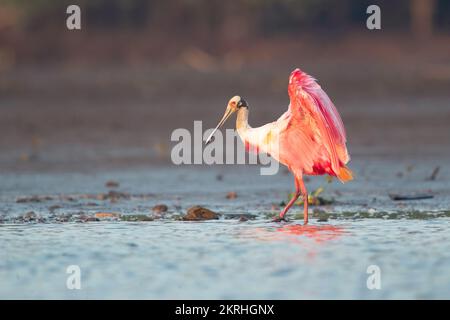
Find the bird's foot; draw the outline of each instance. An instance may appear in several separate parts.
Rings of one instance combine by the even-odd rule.
[[[274,222],[280,223],[283,222],[289,222],[289,220],[284,217],[276,216],[278,217],[276,217],[271,221]]]

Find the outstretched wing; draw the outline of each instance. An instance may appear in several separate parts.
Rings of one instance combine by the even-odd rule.
[[[302,129],[307,131],[310,136],[327,151],[330,165],[332,170],[337,174],[340,172],[340,168],[350,160],[346,148],[346,135],[343,123],[338,112],[328,96],[317,83],[315,79],[299,69],[295,69],[291,74],[289,80],[288,91],[290,99],[289,114],[290,122],[297,125],[301,124]],[[322,162],[326,155],[322,154],[320,156]]]

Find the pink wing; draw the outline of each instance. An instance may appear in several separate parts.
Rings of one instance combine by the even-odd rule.
[[[298,143],[298,156],[304,158],[303,170],[310,171],[310,174],[315,173],[320,174],[327,173],[336,175],[340,173],[340,168],[348,162],[349,158],[346,147],[346,135],[343,123],[336,108],[327,95],[321,88],[313,78],[299,69],[295,69],[291,74],[289,80],[288,92],[290,97],[290,105],[287,113],[288,123],[284,137],[284,142],[289,142],[291,148],[296,148],[294,143]]]

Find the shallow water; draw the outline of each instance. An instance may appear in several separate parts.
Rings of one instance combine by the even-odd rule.
[[[424,181],[427,171],[418,168],[401,179],[391,178],[402,165],[393,164],[383,171],[383,163],[367,165],[355,162],[354,167],[359,179],[345,185],[334,183],[326,186],[325,196],[335,198],[335,203],[319,208],[332,215],[322,223],[313,215],[310,226],[302,227],[300,219],[282,224],[272,223],[267,216],[278,212],[277,204],[285,199],[292,186],[291,176],[281,173],[276,176],[261,177],[254,168],[231,169],[208,168],[141,170],[127,170],[92,173],[27,173],[1,175],[0,218],[0,298],[141,298],[226,299],[236,298],[267,299],[328,298],[332,299],[353,298],[371,299],[376,298],[450,298],[450,232],[448,172],[444,169],[436,182]],[[126,214],[150,214],[152,205],[166,203],[170,209],[165,217],[147,222],[106,221],[80,223],[72,222],[58,223],[58,216],[82,213],[88,215],[104,211]],[[185,212],[187,207],[199,203],[224,215],[219,220],[198,222],[177,221],[174,217]],[[120,181],[120,190],[137,196],[115,202],[81,198],[82,194],[105,192],[104,182],[110,179]],[[389,200],[386,191],[399,190],[410,192],[431,190],[436,197],[427,200],[398,202]],[[81,290],[69,290],[66,286],[68,265],[78,265],[81,269]],[[368,290],[366,282],[369,276],[367,267],[377,265],[381,271],[381,290]],[[17,203],[18,198],[31,195],[50,195],[52,199],[39,202]],[[44,220],[25,223],[17,218],[31,210]],[[240,222],[230,214],[254,214],[256,219]],[[308,184],[311,190],[323,185],[323,179],[312,179]],[[237,191],[238,198],[230,200],[225,197],[227,191]],[[302,209],[296,206],[290,213],[291,218]],[[71,195],[74,199],[59,198],[64,195]],[[52,212],[49,208],[55,205],[60,206]]]
[[[5,298],[168,298],[198,299],[259,298],[263,299],[332,298],[449,298],[450,290],[449,268],[450,264],[450,218],[426,220],[377,220],[341,221],[304,227],[295,222],[281,226],[263,221],[241,222],[223,220],[211,222],[149,222],[145,223],[103,222],[88,224],[63,224],[5,225],[0,226],[3,248],[0,254],[0,297]],[[77,264],[81,269],[81,290],[67,290],[66,285],[66,267]],[[366,285],[369,265],[378,265],[381,271],[381,290],[369,290]]]

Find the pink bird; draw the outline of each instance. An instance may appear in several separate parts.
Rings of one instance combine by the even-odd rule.
[[[224,116],[208,138],[206,143],[210,142],[213,135],[233,113],[237,112],[236,129],[248,151],[265,152],[287,167],[294,176],[296,190],[294,196],[281,212],[275,221],[285,220],[285,214],[302,194],[304,206],[304,224],[308,224],[308,193],[303,180],[303,175],[322,175],[326,174],[337,177],[343,183],[353,179],[352,172],[346,165],[350,159],[346,146],[346,135],[344,126],[336,107],[314,78],[299,69],[295,69],[290,75],[288,89],[290,104],[287,111],[276,121],[257,128],[250,127],[248,123],[249,108],[246,101],[238,96],[234,96],[228,103]]]

